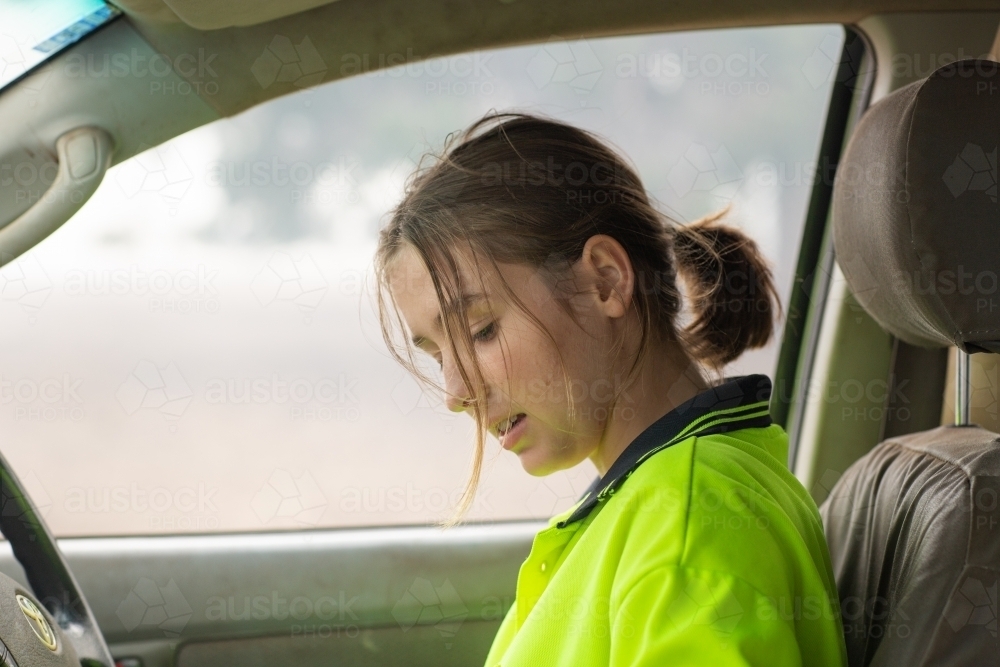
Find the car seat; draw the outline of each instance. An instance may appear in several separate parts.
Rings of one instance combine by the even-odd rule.
[[[846,471],[820,508],[838,588],[850,667],[986,666],[1000,664],[997,619],[997,597],[1000,574],[1000,436],[968,422],[968,354],[1000,351],[1000,206],[997,201],[997,148],[1000,141],[1000,64],[990,60],[964,60],[942,67],[929,76],[892,93],[865,112],[850,140],[836,175],[832,213],[833,235],[837,259],[856,299],[885,330],[905,342],[924,347],[959,347],[957,424],[891,438],[879,444]]]

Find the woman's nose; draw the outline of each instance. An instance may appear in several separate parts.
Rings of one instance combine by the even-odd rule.
[[[445,400],[447,408],[451,411],[456,412],[461,412],[466,410],[470,407],[472,398],[468,389],[462,378],[457,365],[445,359],[443,365],[443,369],[445,384],[446,395]]]

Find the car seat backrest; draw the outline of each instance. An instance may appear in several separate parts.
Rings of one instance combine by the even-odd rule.
[[[821,508],[839,593],[850,665],[910,666],[929,665],[985,665],[997,662],[997,586],[1000,570],[1000,440],[997,435],[980,428],[948,426],[888,440],[860,460],[838,483]]]
[[[893,92],[866,112],[849,141],[835,179],[832,219],[836,258],[857,300],[883,328],[904,341],[924,347],[956,346],[968,353],[1000,352],[1000,207],[997,201],[997,149],[1000,144],[1000,66],[991,60],[967,60],[946,65],[927,78]],[[977,426],[945,426],[884,441],[846,471],[821,508],[840,598],[850,667],[998,664],[997,592],[1000,579],[1000,436]]]

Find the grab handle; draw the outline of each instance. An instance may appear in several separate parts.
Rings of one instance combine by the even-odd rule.
[[[12,261],[48,236],[73,216],[94,193],[100,184],[111,163],[113,144],[112,138],[105,130],[95,127],[81,127],[65,133],[56,140],[56,148],[59,166],[55,180],[34,205],[13,221],[0,228],[0,266]]]

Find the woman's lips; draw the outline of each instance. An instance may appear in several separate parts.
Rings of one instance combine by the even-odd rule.
[[[522,436],[526,428],[527,416],[521,413],[512,427],[505,433],[500,436],[500,442],[502,447],[508,450],[512,449],[517,442]]]

